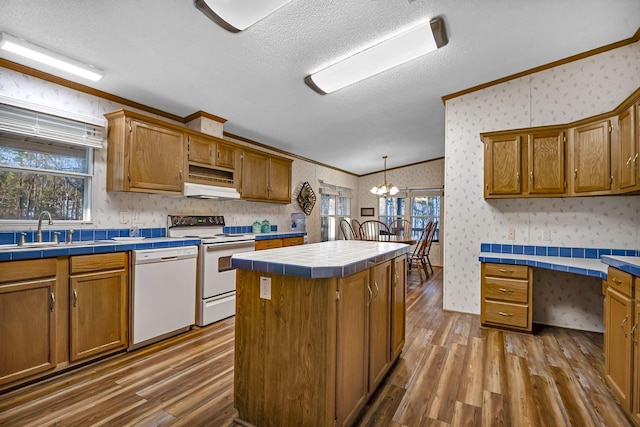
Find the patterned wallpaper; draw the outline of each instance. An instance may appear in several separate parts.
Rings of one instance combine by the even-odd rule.
[[[446,102],[445,171],[445,219],[447,230],[444,252],[445,271],[444,292],[444,309],[479,314],[480,292],[480,268],[478,257],[481,242],[590,247],[640,248],[640,196],[483,200],[483,152],[479,134],[490,131],[565,123],[612,110],[640,86],[640,42],[630,45],[461,96]],[[600,281],[579,276],[536,269],[534,273],[534,322],[602,332],[602,301]],[[507,241],[507,230],[512,227],[516,230],[516,241]],[[542,230],[550,232],[550,240],[542,240]]]

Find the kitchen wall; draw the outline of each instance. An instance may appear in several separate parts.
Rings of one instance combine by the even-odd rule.
[[[612,110],[640,86],[640,42],[500,84],[446,101],[445,194],[445,219],[447,230],[444,252],[444,309],[479,314],[480,294],[480,265],[477,259],[481,242],[561,246],[640,249],[640,197],[634,196],[487,200],[483,200],[483,146],[478,135],[482,132],[566,123]],[[534,269],[533,322],[602,332],[602,299],[599,280],[576,275]],[[516,241],[507,241],[507,230],[512,227],[516,229]],[[541,230],[551,231],[551,241],[541,241]]]
[[[73,224],[68,228],[125,228],[129,225],[119,224],[119,213],[126,210],[131,216],[135,212],[140,212],[140,227],[166,227],[167,215],[194,214],[224,214],[227,225],[251,225],[254,221],[267,219],[281,231],[290,231],[290,213],[302,211],[295,200],[300,187],[306,180],[310,183],[318,199],[311,215],[307,217],[307,232],[311,243],[320,241],[320,211],[319,181],[353,189],[355,194],[352,205],[352,212],[359,213],[359,206],[375,206],[375,198],[367,191],[374,185],[368,183],[381,179],[381,174],[370,175],[362,178],[311,162],[294,158],[292,170],[292,203],[287,205],[255,202],[203,200],[152,194],[106,192],[106,159],[107,153],[105,140],[105,149],[95,150],[92,223],[83,225]],[[80,92],[27,75],[0,67],[0,95],[17,99],[59,110],[104,119],[104,114],[121,108],[134,109],[97,97]],[[443,160],[391,171],[389,175],[398,185],[419,186],[443,185]],[[1,229],[34,229],[36,225],[14,224],[1,224]],[[360,181],[364,182],[364,190],[360,191]],[[65,228],[64,224],[59,223],[54,227]],[[242,141],[233,141],[241,145],[247,145]]]

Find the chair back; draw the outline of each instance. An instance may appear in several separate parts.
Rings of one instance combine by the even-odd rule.
[[[411,237],[411,225],[410,221],[401,218],[397,218],[389,224],[389,230],[392,235]]]
[[[387,224],[381,221],[377,220],[369,220],[362,223],[360,227],[361,240],[376,241],[389,241],[390,233]]]
[[[359,221],[355,219],[352,219],[351,222],[351,227],[354,234],[354,238],[357,240],[361,240],[360,227],[361,225]]]
[[[425,254],[428,255],[435,236],[435,233],[437,229],[438,223],[438,221],[434,221],[429,224],[433,224],[427,237],[427,244],[425,250]]]
[[[427,249],[429,245],[429,237],[431,234],[433,229],[435,229],[434,222],[429,222],[425,227],[422,232],[420,238],[417,243],[411,256],[411,258],[416,258],[414,259],[420,258],[425,256]]]
[[[345,240],[353,240],[356,238],[353,230],[350,223],[344,218],[340,220],[340,229],[342,233],[344,241]]]

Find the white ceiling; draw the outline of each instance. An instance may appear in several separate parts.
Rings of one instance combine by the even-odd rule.
[[[241,33],[228,33],[195,8],[192,0],[87,0],[83,1],[19,0],[0,0],[0,30],[105,70],[105,77],[97,83],[81,83],[182,117],[201,110],[227,119],[225,131],[357,174],[382,170],[382,155],[389,154],[389,168],[444,156],[445,123],[442,96],[631,37],[640,27],[640,0],[295,0]],[[303,83],[304,77],[400,29],[437,16],[444,16],[450,43],[439,50],[347,88],[321,97]]]

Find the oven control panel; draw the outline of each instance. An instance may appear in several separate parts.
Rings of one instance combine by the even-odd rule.
[[[225,226],[224,217],[220,215],[210,216],[199,216],[195,215],[183,216],[177,216],[169,215],[169,228],[176,227],[206,226]]]

